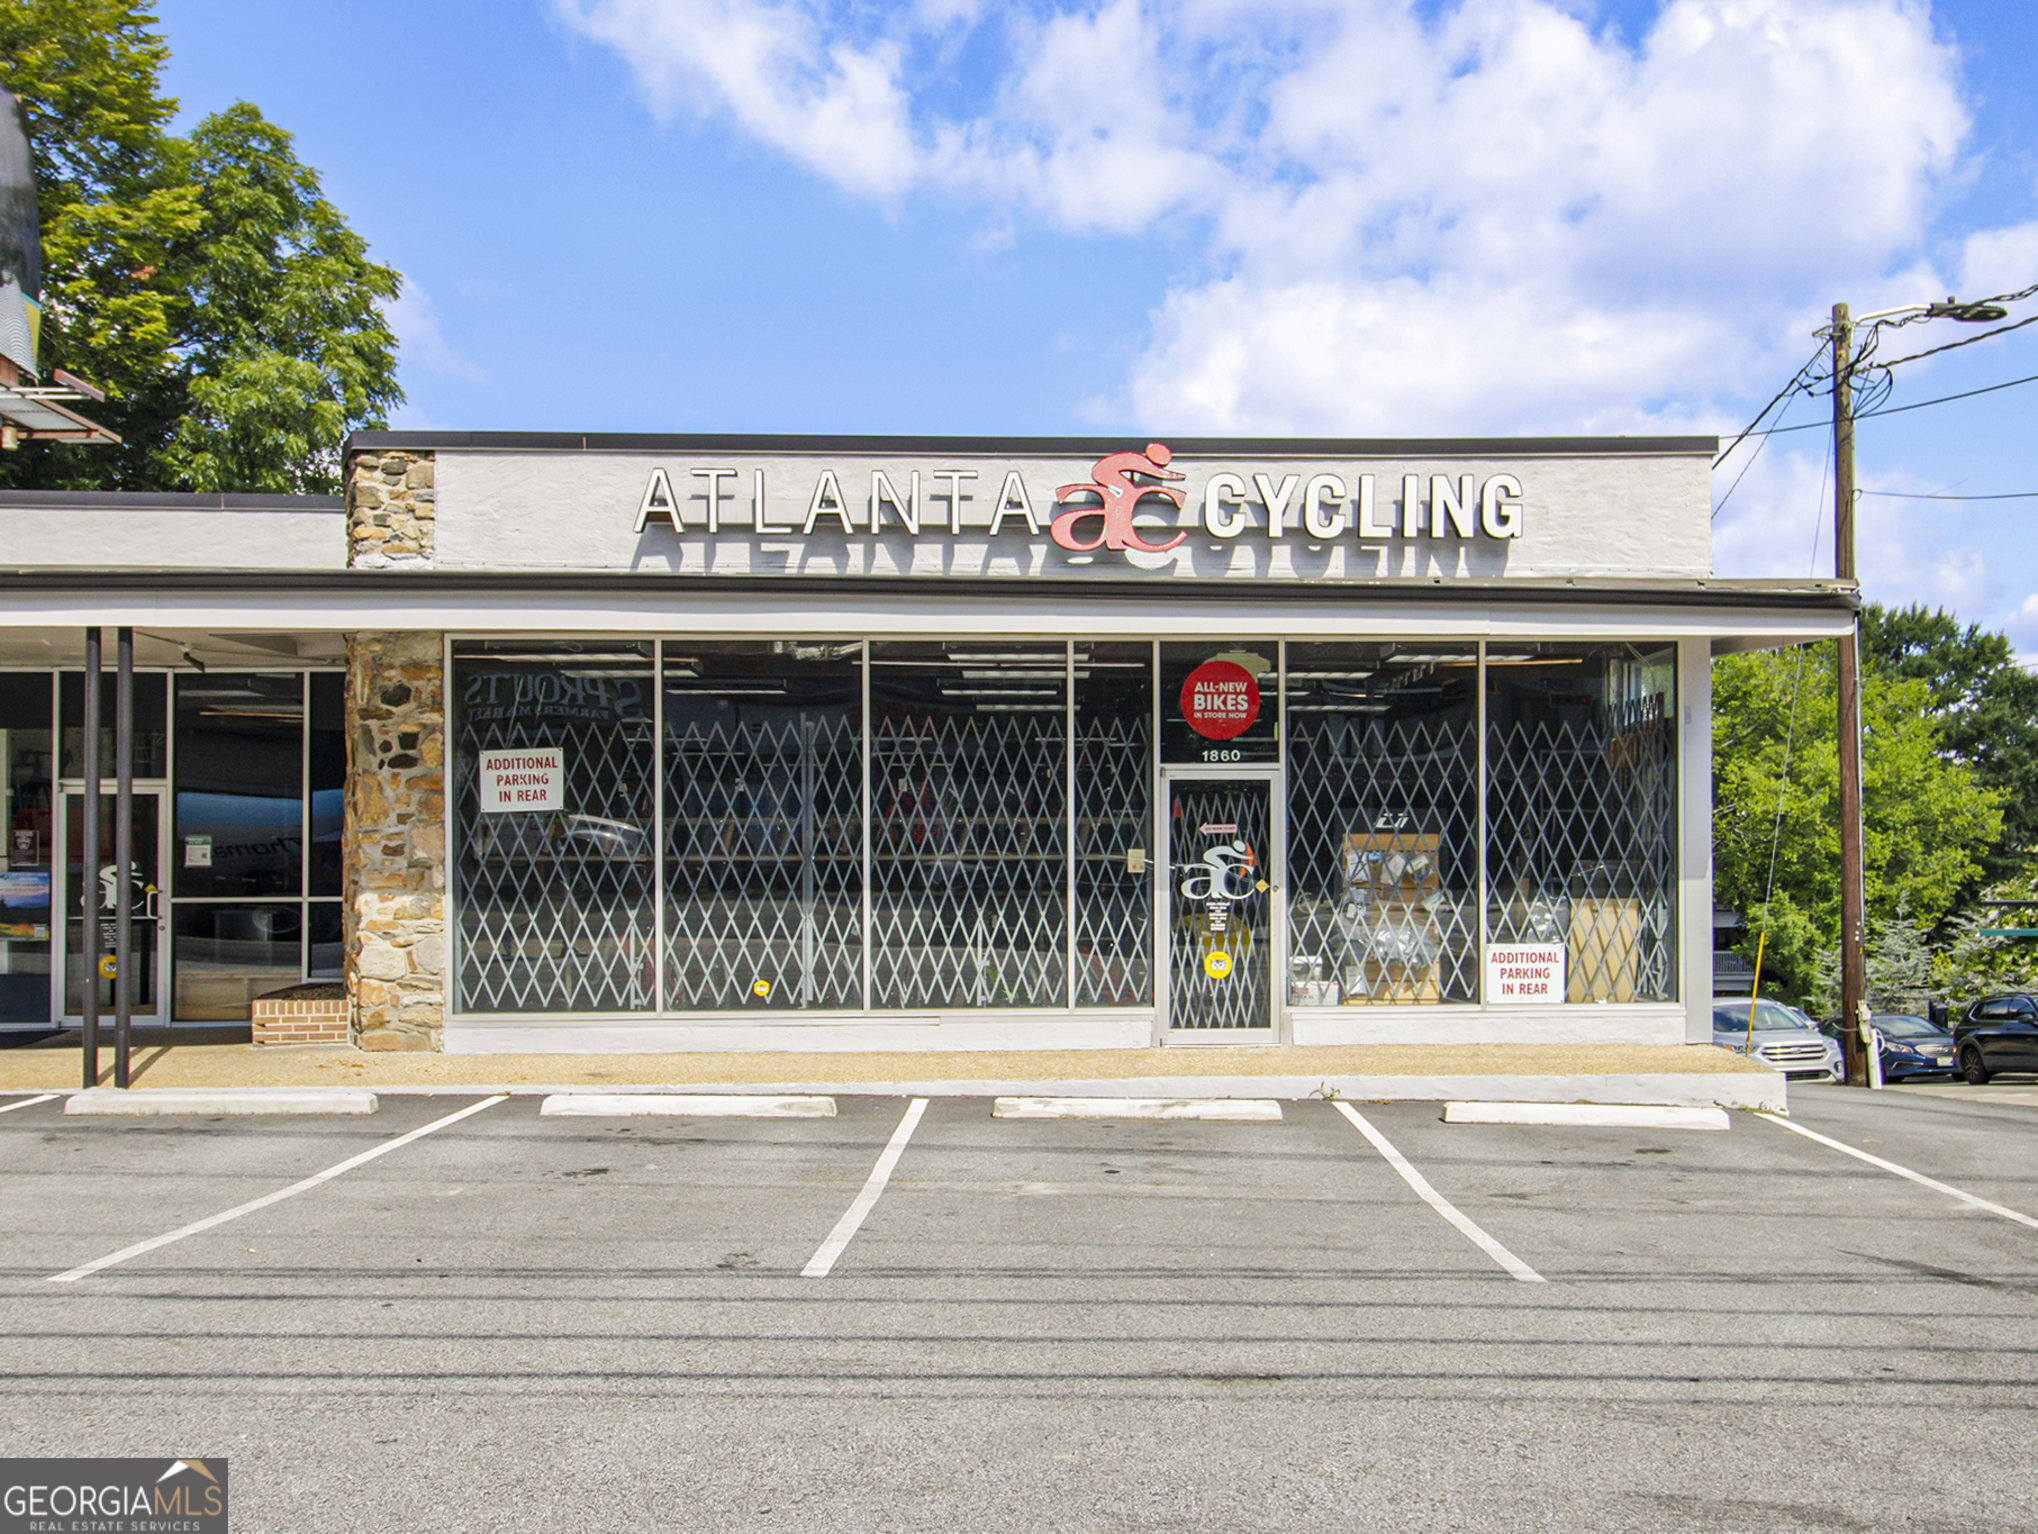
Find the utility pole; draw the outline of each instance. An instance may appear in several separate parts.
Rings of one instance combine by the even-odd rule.
[[[1837,684],[1840,814],[1841,976],[1842,1040],[1848,1083],[1859,1087],[1868,1085],[1867,1060],[1860,1027],[1866,1005],[1861,733],[1857,617],[1839,640]],[[1851,377],[1853,328],[1848,304],[1836,303],[1832,309],[1833,417],[1835,464],[1835,575],[1841,581],[1856,581],[1854,518],[1855,476]]]

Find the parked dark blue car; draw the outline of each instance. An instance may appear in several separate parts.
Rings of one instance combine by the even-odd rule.
[[[1936,1075],[1951,1077],[1958,1070],[1954,1034],[1924,1017],[1910,1014],[1874,1014],[1871,1024],[1882,1036],[1882,1075],[1885,1082]],[[1823,1033],[1838,1040],[1841,1026],[1837,1019],[1819,1024]]]

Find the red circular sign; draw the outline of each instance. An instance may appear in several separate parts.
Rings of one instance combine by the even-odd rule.
[[[1184,719],[1197,734],[1212,740],[1229,740],[1242,734],[1256,721],[1260,706],[1259,688],[1250,672],[1233,661],[1213,660],[1194,669],[1184,682],[1180,700]]]

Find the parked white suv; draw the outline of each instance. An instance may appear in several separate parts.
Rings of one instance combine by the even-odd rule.
[[[1767,1000],[1715,999],[1713,1006],[1713,1044],[1744,1054],[1750,1053],[1752,1008],[1752,1057],[1793,1079],[1816,1079],[1840,1082],[1846,1078],[1840,1045],[1780,1004]]]

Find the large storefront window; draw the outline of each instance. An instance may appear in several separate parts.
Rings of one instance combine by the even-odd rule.
[[[173,844],[177,849],[176,890],[178,897],[300,896],[303,873],[304,678],[298,674],[207,674],[179,677],[176,695],[176,780]]]
[[[474,1013],[608,1013],[651,1010],[656,976],[653,886],[656,763],[654,649],[649,642],[541,643],[467,642],[455,647],[453,795],[459,850],[455,876],[461,954],[457,1005]],[[485,801],[480,780],[486,758],[494,787]]]
[[[666,1007],[675,1012],[750,1009],[860,1009],[863,994],[862,643],[849,642],[752,641],[667,644],[664,658]]]
[[[254,998],[305,979],[340,975],[341,800],[344,776],[343,677],[338,673],[204,671],[172,676],[171,811],[165,873],[173,900],[170,919],[171,1017],[178,1022],[247,1021]]]
[[[884,1009],[1066,1007],[1069,850],[1066,785],[1068,776],[1068,649],[1064,646],[960,642],[951,644],[881,643],[871,646],[872,1006]]]
[[[1563,975],[1563,999],[1573,1003],[1675,1000],[1676,994],[1675,893],[1676,848],[1675,647],[1495,645],[1486,656],[1489,943],[1545,951]]]
[[[42,1022],[50,1017],[52,861],[52,816],[51,679],[47,672],[0,674],[0,762],[6,770],[5,801],[9,841],[5,875],[0,877],[0,1022]]]
[[[1251,843],[1258,894],[1280,886],[1282,908],[1261,915],[1256,949],[1224,927],[1223,966],[1192,956],[1211,983],[1236,971],[1259,987],[1250,1027],[1276,1022],[1277,1008],[1671,1001],[1676,997],[1674,646],[1489,644],[1461,642],[871,640],[848,637],[645,643],[462,641],[453,646],[451,776],[460,1013],[710,1016],[1150,1008],[1185,930],[1217,953],[1210,910],[1155,931],[1161,860],[1201,844],[1182,827],[1162,838],[1159,815],[1193,815],[1198,834]],[[337,947],[325,856],[319,691],[313,683],[303,946],[313,973]],[[254,940],[179,921],[179,954]],[[1194,799],[1220,779],[1259,807],[1252,818]],[[1181,970],[1166,1025],[1198,1026]]]
[[[1287,774],[1288,979],[1290,1005],[1473,1003],[1479,995],[1476,647],[1289,643],[1286,662]]]

